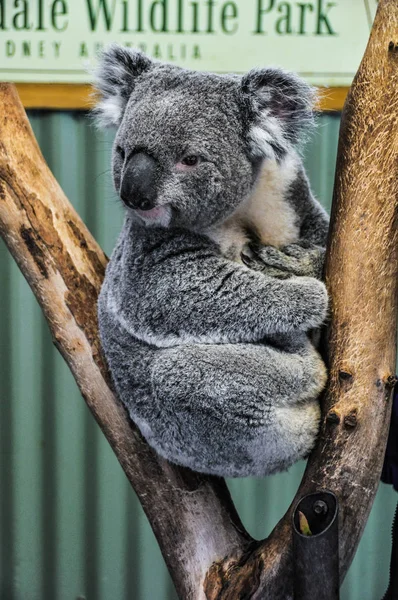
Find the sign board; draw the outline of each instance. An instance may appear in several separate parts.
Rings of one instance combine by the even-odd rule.
[[[314,0],[310,1],[254,0],[0,0],[0,80],[20,82],[85,83],[91,81],[86,68],[95,61],[96,54],[103,45],[113,41],[143,50],[151,56],[190,68],[220,72],[243,72],[255,66],[278,65],[297,72],[316,85],[346,86],[351,83],[364,51],[378,0]]]

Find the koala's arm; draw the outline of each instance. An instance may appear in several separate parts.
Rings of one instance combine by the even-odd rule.
[[[327,294],[323,283],[311,278],[294,278],[284,281],[268,277],[216,255],[182,248],[178,252],[162,258],[159,264],[154,264],[137,278],[128,273],[122,279],[123,285],[113,286],[107,274],[107,310],[112,310],[114,316],[125,329],[138,338],[158,346],[165,346],[184,343],[231,343],[259,341],[268,335],[297,331],[307,331],[322,324],[325,318],[327,309]]]

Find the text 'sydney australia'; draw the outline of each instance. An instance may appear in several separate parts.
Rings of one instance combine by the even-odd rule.
[[[322,0],[303,2],[267,0],[82,0],[78,2],[70,0],[23,0],[13,3],[0,0],[0,78],[18,81],[88,81],[87,62],[93,60],[101,47],[113,40],[128,46],[140,48],[153,57],[171,61],[183,66],[216,71],[243,71],[255,65],[276,63],[299,72],[315,83],[343,85],[349,83],[364,47],[377,2],[373,0],[330,1]],[[354,19],[357,24],[354,33],[349,25]]]

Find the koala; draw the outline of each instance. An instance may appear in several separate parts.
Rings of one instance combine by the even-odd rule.
[[[117,127],[112,157],[113,184],[126,209],[123,227],[109,262],[98,302],[100,336],[117,393],[147,442],[167,460],[200,472],[223,476],[261,476],[283,470],[310,452],[316,439],[321,414],[317,398],[326,383],[326,369],[311,339],[310,333],[321,326],[327,315],[328,297],[321,275],[329,218],[312,194],[298,150],[300,141],[312,122],[314,90],[295,75],[276,68],[257,68],[242,76],[198,72],[155,61],[138,51],[113,45],[101,54],[95,84],[99,98],[94,112],[99,125]]]

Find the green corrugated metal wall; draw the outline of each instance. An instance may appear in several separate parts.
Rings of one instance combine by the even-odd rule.
[[[0,600],[172,600],[175,595],[154,537],[139,505],[108,445],[87,409],[65,364],[52,345],[47,327],[31,292],[2,243],[0,249]],[[66,193],[106,252],[110,252],[121,222],[122,210],[112,190],[109,167],[112,134],[97,134],[82,113],[30,113],[31,122],[46,159]],[[358,552],[343,588],[342,600],[374,600],[381,597],[386,586],[390,546],[389,535],[396,494],[385,485],[380,490]],[[286,509],[298,485],[303,467],[301,463],[286,473],[263,480],[246,479],[231,481],[231,489],[244,522],[252,535],[262,537],[268,533]],[[339,121],[337,116],[323,115],[307,153],[307,167],[316,194],[326,206],[330,204]]]

